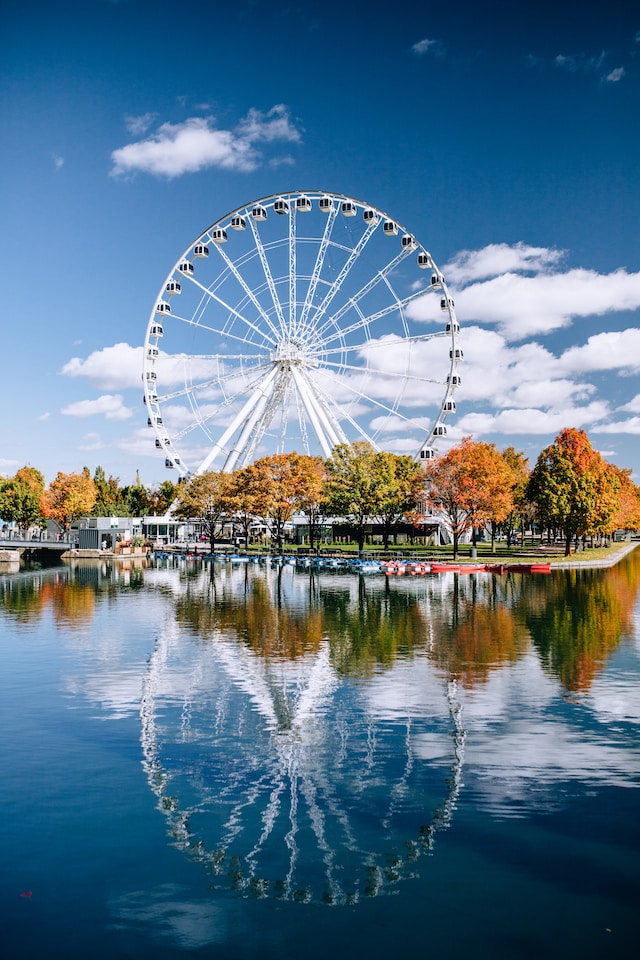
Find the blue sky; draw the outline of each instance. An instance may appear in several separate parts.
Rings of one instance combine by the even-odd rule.
[[[500,4],[402,5],[349,2],[310,5],[238,0],[231,4],[95,0],[54,3],[5,4],[0,42],[2,152],[0,170],[3,288],[0,472],[6,475],[28,462],[52,479],[56,473],[100,465],[126,485],[139,473],[146,484],[167,478],[142,401],[142,352],[149,316],[166,275],[185,249],[214,221],[259,197],[297,190],[324,190],[362,199],[397,219],[433,254],[455,298],[465,356],[455,418],[448,420],[448,443],[467,435],[524,450],[532,461],[564,426],[582,427],[607,458],[640,476],[640,14],[618,0],[606,5],[538,3],[516,13]]]

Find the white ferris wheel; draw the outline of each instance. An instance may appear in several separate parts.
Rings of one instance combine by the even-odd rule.
[[[214,223],[189,246],[170,271],[156,299],[146,331],[143,367],[144,399],[156,446],[165,457],[165,464],[185,475],[218,468],[229,471],[250,463],[256,456],[292,451],[329,456],[335,445],[365,439],[376,449],[385,449],[427,460],[434,456],[434,443],[446,434],[445,418],[455,411],[454,393],[459,383],[460,329],[446,283],[428,251],[396,221],[377,208],[347,196],[311,191],[274,195],[236,209]]]

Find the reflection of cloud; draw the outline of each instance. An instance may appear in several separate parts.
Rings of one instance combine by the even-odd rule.
[[[561,716],[555,714],[558,693],[556,683],[544,674],[537,658],[532,653],[514,666],[504,667],[490,676],[487,683],[464,694],[463,701],[464,723],[467,733],[464,783],[467,788],[481,795],[490,811],[498,816],[524,816],[533,808],[547,808],[558,803],[558,782],[577,781],[601,785],[636,786],[640,772],[640,760],[636,744],[630,737],[626,745],[619,737],[614,742],[605,734],[601,737],[585,727],[590,721],[588,712],[582,719],[576,711],[571,725]],[[629,705],[637,702],[633,676],[620,673],[614,681],[606,676],[594,684],[596,693],[581,700],[582,705],[591,708],[609,722],[614,717],[629,720]]]
[[[154,933],[158,939],[167,940],[177,947],[192,950],[225,940],[227,932],[223,911],[208,901],[197,902],[180,899],[181,888],[172,884],[166,884],[151,890],[134,891],[110,901],[111,912],[118,921],[133,930],[143,924]]]

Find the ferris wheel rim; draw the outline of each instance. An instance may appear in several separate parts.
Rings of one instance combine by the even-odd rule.
[[[301,431],[311,427],[325,457],[337,443],[351,442],[341,423],[348,423],[350,435],[368,441],[378,450],[382,427],[369,432],[356,417],[346,415],[331,395],[336,379],[350,396],[351,409],[363,404],[372,417],[393,418],[422,430],[423,439],[413,454],[416,460],[432,458],[438,437],[446,435],[445,417],[456,409],[453,397],[461,379],[455,374],[463,353],[459,346],[460,328],[446,283],[429,251],[401,223],[376,206],[346,194],[317,190],[294,191],[270,194],[231,210],[217,219],[187,246],[167,275],[151,310],[144,342],[142,377],[149,424],[154,430],[157,445],[166,455],[165,465],[176,467],[182,476],[203,472],[225,452],[225,469],[233,469],[239,460],[249,461],[274,421],[277,408],[293,392]],[[172,353],[171,360],[185,372],[183,389],[158,391],[158,366],[161,360],[162,312],[170,319],[172,292],[180,293],[182,264],[184,280],[201,293],[192,317],[182,318],[185,328],[223,338],[232,345],[228,353]],[[324,266],[322,244],[334,251],[339,245],[334,238],[298,237],[294,220],[325,200],[330,209],[322,212],[335,223],[340,212],[346,217],[371,215],[358,239],[343,247],[348,254],[341,270],[331,282],[321,274]],[[329,316],[326,310],[342,291],[341,286],[380,224],[393,226],[393,235],[402,234],[401,250]],[[441,292],[441,307],[448,319],[446,333],[413,335],[407,321],[406,308],[427,292]],[[421,377],[410,371],[412,347],[422,341],[447,336],[450,346],[446,379]],[[410,253],[426,259],[433,272],[431,285],[399,297],[389,277]],[[420,383],[443,387],[438,413],[418,416],[397,415],[408,386]],[[233,417],[234,432],[212,427],[241,396],[227,392],[226,381],[245,379],[261,367],[263,374],[243,414]],[[290,223],[288,236],[280,236],[276,245],[263,244],[252,215],[261,208],[278,218],[277,203],[282,205]],[[404,374],[373,367],[362,353],[389,344],[399,353],[402,346],[407,352]],[[214,247],[226,265],[209,287],[197,280],[192,260],[205,255],[197,248]],[[234,260],[222,250],[236,217],[253,233],[254,246]],[[179,455],[179,443],[199,430],[213,446],[193,470]],[[366,383],[379,376],[402,381],[388,405],[356,383],[358,374]],[[191,419],[183,429],[168,432],[161,408],[179,397],[186,402],[183,409]],[[383,317],[397,314],[401,319],[400,332],[374,342],[370,329]],[[298,246],[305,243],[320,244],[312,274],[297,270]],[[369,315],[358,306],[377,284],[389,300],[384,308]],[[289,271],[274,275],[268,261],[275,251],[289,243]],[[259,259],[264,272],[258,293],[243,277],[241,268]],[[222,398],[207,414],[198,398],[215,384]],[[242,295],[235,305],[220,295],[232,274]],[[211,326],[204,322],[206,311],[213,304],[227,312],[227,319]],[[218,372],[195,383],[193,369],[205,361],[215,364]],[[242,435],[241,450],[224,452],[232,436]],[[361,364],[349,364],[347,356],[360,354]],[[308,290],[299,300],[297,293],[299,280]],[[278,292],[288,285],[289,301],[282,300]],[[247,319],[247,303],[257,312],[254,320]],[[348,326],[339,324],[350,312],[353,318]],[[313,302],[319,288],[320,302]],[[273,305],[265,309],[270,295]],[[298,204],[307,204],[300,213]]]

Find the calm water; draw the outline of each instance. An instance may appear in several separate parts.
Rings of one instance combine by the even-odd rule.
[[[0,810],[0,945],[7,958],[214,957],[218,958],[347,957],[603,958],[635,956],[640,898],[640,549],[610,571],[557,572],[550,576],[443,575],[411,578],[299,572],[294,569],[184,563],[143,569],[88,565],[0,575],[0,705],[2,728]]]

